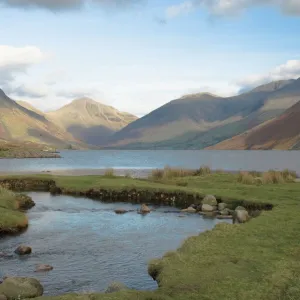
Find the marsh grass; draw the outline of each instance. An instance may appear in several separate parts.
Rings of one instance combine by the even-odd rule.
[[[186,169],[178,168],[172,168],[168,166],[167,166],[163,168],[165,169],[158,169],[152,170],[151,175],[150,173],[149,179],[156,180],[166,180],[176,178],[193,176],[195,175],[195,171]]]
[[[105,168],[104,175],[106,177],[115,177],[115,172],[113,168],[107,168],[106,170]]]
[[[296,172],[286,169],[282,171],[270,170],[266,172],[257,172],[253,171],[249,172],[240,172],[238,175],[238,182],[245,184],[250,184],[248,185],[254,184],[258,185],[265,184],[279,184],[290,183],[294,182],[297,177],[297,176]]]
[[[197,171],[196,169],[195,176],[203,176],[210,175],[212,172],[211,168],[208,166],[205,165],[201,166]]]

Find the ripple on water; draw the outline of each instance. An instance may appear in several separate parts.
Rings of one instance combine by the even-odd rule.
[[[29,229],[22,235],[15,237],[7,237],[0,240],[0,250],[6,253],[12,253],[19,244],[29,244],[34,251],[30,256],[24,257],[13,256],[9,258],[0,258],[0,275],[23,276],[32,276],[38,278],[44,286],[46,295],[54,295],[71,292],[94,291],[103,291],[113,281],[121,281],[131,288],[140,289],[154,289],[158,286],[147,273],[147,264],[150,259],[161,257],[166,251],[177,249],[185,238],[211,228],[219,221],[211,219],[204,219],[198,215],[190,215],[185,218],[178,218],[179,211],[173,208],[163,207],[158,208],[153,212],[145,216],[135,213],[140,206],[126,203],[104,203],[83,198],[76,198],[68,196],[52,196],[48,193],[29,193],[37,204],[28,214],[30,221]],[[55,269],[48,273],[35,273],[36,264],[51,264]],[[134,211],[123,215],[116,215],[113,210],[119,207]]]

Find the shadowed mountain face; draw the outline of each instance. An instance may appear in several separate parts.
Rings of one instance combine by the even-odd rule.
[[[201,149],[215,144],[252,128],[279,115],[298,101],[300,93],[300,80],[287,80],[285,81],[273,82],[256,88],[249,92],[237,96],[225,98],[220,97],[209,94],[202,94],[188,95],[177,100],[172,101],[132,123],[112,136],[109,141],[110,147],[116,148],[137,149]]]
[[[0,138],[9,141],[19,141],[17,142],[27,141],[45,144],[51,144],[60,147],[64,147],[68,144],[78,142],[69,134],[48,120],[42,115],[32,110],[27,109],[11,99],[0,89]]]
[[[80,98],[56,111],[46,114],[47,118],[74,136],[72,137],[79,139],[89,144],[98,145],[104,144],[107,138],[133,121],[134,121],[138,118],[128,113],[121,112],[110,106],[105,105],[88,98]]]
[[[249,131],[222,142],[208,149],[238,149],[242,150],[247,149],[247,150],[254,149],[279,149],[283,150],[294,149],[300,149],[300,103],[298,102],[281,115],[258,126]],[[299,101],[300,101],[300,94],[299,96]]]

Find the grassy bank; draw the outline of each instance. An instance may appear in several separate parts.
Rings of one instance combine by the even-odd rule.
[[[11,143],[0,141],[0,159],[3,158],[20,158],[18,159],[25,158],[60,158],[59,154],[52,152],[55,151],[51,148],[43,145],[32,143]]]
[[[18,210],[23,206],[22,199],[13,192],[3,188],[0,188],[0,234],[9,234],[16,233],[24,229],[28,226],[28,220],[26,215],[22,212]]]
[[[262,212],[261,216],[253,219],[248,223],[236,225],[220,224],[212,230],[186,240],[177,251],[167,253],[162,259],[149,262],[149,273],[159,282],[159,289],[153,292],[133,291],[125,291],[113,294],[66,295],[55,297],[42,297],[36,299],[51,300],[87,299],[100,300],[161,300],[165,299],[186,300],[224,300],[293,300],[300,299],[300,249],[299,245],[300,235],[300,184],[291,182],[255,184],[244,184],[238,180],[238,174],[206,174],[202,176],[163,178],[158,182],[125,178],[93,176],[75,177],[61,177],[45,175],[41,176],[17,176],[9,177],[10,180],[31,180],[42,181],[46,180],[55,182],[56,186],[66,191],[81,192],[92,190],[104,190],[125,191],[132,190],[141,191],[145,190],[158,193],[185,194],[194,195],[189,201],[197,200],[197,196],[212,194],[224,202],[239,201],[243,203],[269,203],[273,205],[273,210]],[[177,186],[184,181],[187,186]]]

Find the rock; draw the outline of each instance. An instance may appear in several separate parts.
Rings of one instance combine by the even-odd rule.
[[[4,280],[4,281],[0,286],[0,294],[4,294],[7,298],[9,300],[21,299],[32,298],[38,297],[43,295],[43,288],[39,281],[33,278],[13,277],[9,277]]]
[[[208,204],[203,204],[202,207],[202,212],[212,212],[216,210],[216,206],[212,206]]]
[[[194,213],[196,213],[196,209],[192,207],[189,207],[186,209],[181,210],[181,212]]]
[[[124,214],[128,212],[127,210],[123,209],[116,209],[115,212],[117,214]]]
[[[127,286],[122,283],[118,282],[112,282],[107,288],[105,292],[106,293],[111,293],[118,292],[123,290],[127,290],[128,289]]]
[[[0,294],[0,300],[7,300],[7,298],[4,294]]]
[[[220,215],[230,215],[231,214],[229,209],[226,208],[220,211],[219,212]]]
[[[202,211],[202,204],[198,204],[200,205],[197,205],[196,210],[198,211]]]
[[[140,213],[144,214],[149,213],[151,212],[150,208],[145,204],[142,204],[140,211]]]
[[[29,246],[22,245],[18,247],[14,252],[19,255],[26,255],[31,254],[32,250]]]
[[[233,219],[233,216],[231,215],[219,215],[218,214],[217,219]]]
[[[235,211],[242,210],[246,210],[244,207],[240,206],[239,206],[235,208]]]
[[[221,211],[225,210],[227,206],[227,204],[225,203],[219,203],[218,206],[218,210]]]
[[[38,265],[35,271],[36,272],[45,272],[53,270],[53,267],[50,265],[44,264],[40,264],[42,265]]]
[[[213,206],[217,206],[218,204],[216,199],[215,196],[211,195],[207,195],[202,201],[202,204],[207,204]]]
[[[250,218],[248,212],[245,210],[237,210],[235,211],[234,220],[236,224],[236,222],[239,223],[243,223],[247,222]]]

